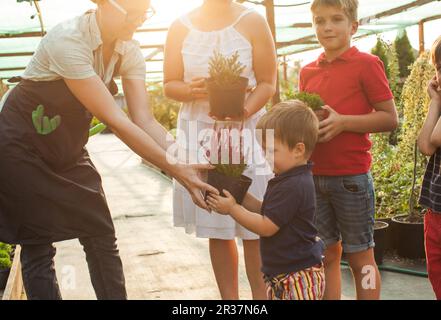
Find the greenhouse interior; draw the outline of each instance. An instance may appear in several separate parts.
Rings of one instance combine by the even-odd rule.
[[[369,172],[374,188],[374,216],[372,222],[372,239],[369,249],[381,280],[381,300],[431,300],[441,298],[441,263],[428,258],[429,247],[427,243],[428,211],[436,216],[436,192],[431,189],[436,182],[426,180],[431,167],[434,175],[439,165],[436,152],[434,156],[419,151],[432,109],[441,94],[441,73],[438,69],[439,87],[430,94],[428,83],[436,80],[432,46],[441,37],[441,2],[437,0],[358,0],[358,29],[352,37],[352,44],[362,52],[377,56],[382,63],[396,110],[397,126],[385,133],[367,133],[371,146],[362,151],[373,160]],[[126,298],[145,300],[226,300],[228,290],[222,291],[222,282],[216,273],[212,249],[215,242],[211,237],[198,235],[198,219],[205,221],[203,210],[199,208],[191,223],[176,229],[175,209],[181,205],[193,213],[195,195],[187,192],[184,205],[177,201],[176,177],[154,159],[150,161],[139,152],[136,143],[128,144],[122,131],[113,127],[97,114],[91,113],[87,148],[95,170],[102,179],[102,189],[95,191],[104,195],[109,208],[110,224],[114,227],[125,276]],[[297,100],[301,89],[301,75],[314,61],[323,59],[323,45],[316,36],[317,28],[310,10],[312,0],[133,0],[133,4],[150,2],[150,15],[136,30],[133,37],[139,44],[145,64],[146,103],[156,122],[170,134],[166,136],[174,141],[182,130],[185,108],[195,108],[195,102],[174,98],[164,82],[167,62],[165,51],[170,28],[175,21],[217,1],[258,14],[265,19],[274,43],[277,79],[273,94],[260,107],[270,114],[279,102]],[[20,124],[13,130],[8,117],[15,119],[8,107],[20,109],[14,103],[29,80],[21,78],[45,37],[62,28],[65,21],[81,16],[101,6],[113,6],[113,11],[130,16],[130,0],[0,0],[0,96],[3,100],[0,107],[0,137],[0,153],[2,158],[11,147],[1,139],[19,131]],[[71,300],[89,300],[100,299],[91,266],[84,257],[85,241],[79,237],[71,237],[63,241],[53,241],[58,252],[54,259],[61,298]],[[32,292],[26,292],[23,277],[23,256],[29,249],[21,242],[6,244],[8,237],[0,236],[0,275],[0,300],[32,300]],[[62,194],[54,194],[54,198],[45,198],[46,186],[41,180],[42,190],[36,191],[25,189],[21,195],[11,194],[15,187],[14,181],[26,177],[11,169],[1,171],[1,166],[9,163],[0,159],[0,233],[7,229],[5,217],[26,208],[12,203],[27,202],[26,192],[37,192],[32,198],[55,205]],[[251,241],[233,236],[236,274],[231,281],[235,283],[236,299],[252,300],[259,296],[250,276],[249,247]],[[358,300],[363,294],[354,280],[354,254],[350,253],[343,232],[339,236],[343,243],[340,264],[340,300]],[[119,108],[144,130],[142,120],[136,121],[128,103],[134,98],[124,93],[128,86],[120,78],[116,78],[117,92],[114,98]],[[65,121],[39,115],[43,119],[37,131],[48,140]],[[65,139],[65,153],[71,140],[81,133],[68,133],[62,138],[63,130],[56,139]],[[419,200],[425,192],[434,192],[430,208]],[[84,197],[72,200],[78,208],[87,207],[89,199]],[[324,7],[332,7],[332,3],[354,3],[354,0],[329,0]],[[265,90],[257,84],[248,94],[259,92],[264,95]],[[325,254],[324,270],[327,285],[334,283],[328,279]],[[357,201],[363,202],[369,192],[365,190]],[[32,125],[38,109],[26,121]],[[441,220],[438,220],[438,242],[441,237]],[[66,80],[67,87],[73,92],[74,84]],[[91,98],[75,96],[83,103]],[[218,220],[218,229],[227,220]],[[151,135],[149,141],[156,141],[158,136]],[[160,155],[152,147],[150,154]],[[327,288],[324,295],[329,298],[331,294]],[[151,144],[144,139],[143,147]],[[337,81],[345,82],[342,75]],[[45,132],[47,125],[53,129]]]

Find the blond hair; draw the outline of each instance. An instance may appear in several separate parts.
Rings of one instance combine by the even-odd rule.
[[[434,43],[431,50],[431,56],[433,65],[437,65],[441,64],[441,35]]]
[[[343,10],[345,14],[351,21],[352,22],[357,22],[358,20],[358,11],[359,1],[357,0],[313,0],[311,7],[311,11],[314,12],[318,7],[323,6],[328,6],[337,7]]]
[[[262,138],[265,145],[266,141],[267,130],[274,130],[274,138],[279,140],[284,144],[285,144],[292,150],[299,143],[304,143],[306,155],[308,158],[312,153],[318,141],[319,123],[318,119],[314,112],[302,102],[298,100],[292,100],[277,104],[267,113],[261,118],[257,125],[257,129],[263,130]]]

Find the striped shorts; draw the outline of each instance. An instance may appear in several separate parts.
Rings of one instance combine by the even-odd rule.
[[[325,286],[325,274],[323,265],[319,265],[314,267],[294,273],[280,275],[274,278],[265,277],[265,281],[266,283],[268,300],[322,300],[323,298]]]

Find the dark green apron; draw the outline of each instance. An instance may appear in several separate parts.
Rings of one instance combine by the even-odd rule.
[[[101,178],[90,158],[85,146],[88,141],[89,128],[92,116],[70,91],[63,80],[44,82],[21,80],[19,84],[11,91],[0,114],[0,241],[12,244],[31,244],[48,243],[78,238],[114,234],[115,230],[102,186]],[[32,112],[41,104],[45,109],[45,115],[51,118],[57,115],[61,116],[61,124],[55,131],[47,135],[38,134],[32,122]],[[112,91],[116,90],[113,82]]]

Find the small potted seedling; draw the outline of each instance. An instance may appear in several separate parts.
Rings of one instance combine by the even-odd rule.
[[[0,244],[0,290],[1,290],[5,289],[10,272],[10,271],[12,264],[10,255],[11,253],[11,247],[8,245],[1,243]]]
[[[210,60],[209,65],[209,73],[210,77],[206,80],[206,85],[207,89],[211,115],[219,119],[224,119],[228,118],[237,119],[242,119],[244,115],[244,109],[245,99],[249,81],[248,78],[240,76],[246,67],[239,62],[239,53],[235,52],[231,57],[227,57],[216,51]]]
[[[321,121],[325,120],[329,115],[328,111],[322,108],[325,104],[321,97],[317,94],[314,94],[306,92],[301,92],[294,95],[293,99],[302,101],[303,102],[314,111],[318,118],[320,122]]]
[[[237,203],[242,203],[247,192],[253,180],[243,175],[248,166],[246,162],[247,157],[244,153],[244,145],[241,129],[237,134],[238,139],[234,139],[234,128],[228,127],[217,128],[215,124],[214,137],[211,141],[211,145],[210,149],[206,150],[205,158],[216,168],[208,172],[208,183],[214,187],[224,196],[223,190],[230,192],[235,199]],[[236,145],[234,140],[240,140]]]

